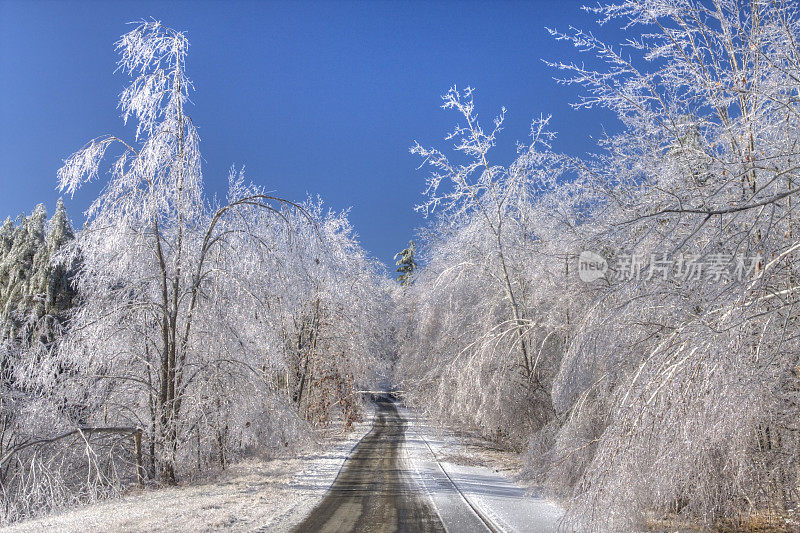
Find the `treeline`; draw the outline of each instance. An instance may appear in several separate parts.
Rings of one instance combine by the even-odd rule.
[[[74,232],[62,202],[59,198],[54,216],[48,222],[46,209],[43,204],[38,205],[30,215],[20,215],[14,222],[8,217],[0,228],[0,318],[3,326],[2,337],[30,340],[33,335],[29,329],[46,317],[50,317],[50,330],[40,331],[42,342],[52,341],[52,326],[64,324],[67,314],[76,302],[76,293],[71,284],[71,279],[76,270],[76,265],[70,261],[64,262],[58,260],[59,251],[74,239]]]
[[[42,438],[42,433],[31,426],[30,414],[39,411],[47,412],[51,417],[78,426],[82,425],[85,405],[80,401],[71,401],[61,386],[76,369],[67,361],[58,361],[53,356],[56,346],[78,301],[77,293],[72,283],[79,266],[79,260],[68,252],[75,236],[63,203],[59,198],[54,216],[48,222],[46,208],[40,203],[30,215],[22,214],[12,221],[9,217],[0,228],[0,483],[4,497],[1,517],[15,516],[14,503],[8,496],[13,494],[23,459],[30,459],[23,452],[28,444]]]
[[[389,312],[389,285],[377,263],[360,248],[345,213],[331,212],[316,198],[297,203],[270,195],[232,170],[226,199],[212,201],[204,195],[198,136],[186,108],[192,84],[185,74],[186,36],[157,22],[142,22],[117,42],[120,70],[132,78],[119,103],[124,118],[138,122],[136,138],[126,142],[109,135],[93,139],[66,161],[57,176],[61,190],[71,195],[86,181],[108,174],[108,182],[88,210],[86,224],[79,232],[72,231],[62,204],[47,226],[43,209],[2,228],[3,375],[0,469],[1,523],[114,494],[138,479],[133,434],[141,435],[141,470],[145,483],[173,483],[218,468],[245,454],[292,449],[313,438],[313,427],[337,422],[348,428],[363,415],[363,401],[357,391],[371,388],[383,373],[392,334],[384,318]],[[44,321],[54,325],[45,330],[36,325]]]
[[[556,62],[551,65],[587,91],[576,107],[606,107],[618,115],[622,132],[601,138],[596,154],[578,158],[556,153],[547,118],[533,121],[531,141],[509,165],[492,158],[503,115],[486,131],[478,120],[471,89],[448,91],[442,107],[459,113],[460,123],[452,136],[456,155],[416,144],[412,150],[433,167],[421,211],[433,214],[433,223],[424,233],[420,267],[398,297],[405,340],[397,372],[413,402],[447,421],[482,434],[511,449],[526,452],[528,476],[566,504],[565,528],[592,531],[624,531],[700,524],[710,528],[741,527],[773,519],[786,529],[800,499],[800,357],[798,311],[798,202],[800,127],[800,19],[796,4],[725,1],[636,0],[619,2],[592,9],[602,23],[624,26],[631,39],[622,46],[610,46],[588,32],[552,33],[604,66],[594,69],[580,63]]]

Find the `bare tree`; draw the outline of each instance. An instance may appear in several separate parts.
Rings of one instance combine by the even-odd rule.
[[[155,22],[141,22],[118,42],[121,69],[135,78],[122,93],[120,105],[124,118],[137,120],[136,142],[128,143],[110,135],[93,140],[68,159],[59,173],[60,187],[69,193],[99,174],[104,155],[118,145],[121,152],[110,166],[111,180],[88,211],[89,222],[76,241],[84,263],[77,280],[83,303],[61,348],[91,368],[91,375],[106,387],[104,405],[116,418],[129,419],[146,429],[152,470],[160,467],[162,480],[175,482],[178,463],[189,464],[191,450],[217,449],[215,462],[225,466],[228,446],[241,449],[274,430],[283,433],[284,444],[303,424],[281,396],[273,378],[286,362],[277,359],[279,302],[288,292],[283,283],[299,263],[309,269],[329,267],[337,238],[356,254],[361,254],[356,243],[334,229],[325,235],[305,207],[266,194],[262,188],[245,184],[243,174],[232,172],[227,204],[209,205],[203,198],[198,135],[185,108],[192,85],[184,70],[188,42],[183,34]],[[327,281],[337,307],[351,295],[337,293],[339,285],[353,282],[338,272]],[[301,237],[319,253],[313,265],[294,259],[305,252],[291,243]],[[371,282],[366,259],[350,268]],[[281,266],[265,276],[265,264]],[[252,424],[257,417],[270,419],[268,423]],[[245,403],[234,402],[234,397],[248,398]],[[294,288],[302,295],[307,286]],[[277,409],[279,416],[267,416]]]

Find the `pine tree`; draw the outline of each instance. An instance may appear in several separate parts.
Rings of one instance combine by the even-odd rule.
[[[74,265],[64,264],[57,260],[57,255],[64,246],[74,239],[74,232],[67,215],[63,202],[60,198],[57,203],[56,212],[48,223],[47,234],[43,244],[34,260],[35,273],[31,289],[38,296],[39,310],[39,316],[50,315],[59,317],[72,306],[75,298],[75,292],[70,282],[74,269]]]
[[[0,263],[2,263],[3,259],[10,249],[13,241],[14,224],[10,217],[7,217],[2,226],[0,226]]]
[[[413,283],[413,274],[417,267],[415,260],[415,244],[413,240],[409,242],[408,247],[395,255],[396,265],[399,267],[395,270],[400,273],[396,280],[402,284],[403,286]]]
[[[63,203],[60,199],[54,215],[48,223],[46,207],[40,203],[30,216],[19,216],[17,226],[8,218],[0,229],[0,321],[2,325],[0,337],[13,339],[19,337],[24,323],[33,324],[49,314],[61,323],[64,319],[64,315],[72,306],[76,295],[71,283],[71,278],[76,266],[63,264],[54,261],[62,248],[75,237]],[[52,335],[42,332],[45,338],[51,340]]]
[[[20,223],[14,230],[10,249],[3,259],[1,268],[4,282],[0,296],[0,318],[3,324],[3,332],[11,336],[15,336],[17,330],[27,314],[27,310],[32,306],[32,296],[29,289],[34,270],[34,259],[37,252],[44,242],[44,228],[47,214],[44,205],[39,204],[30,216],[19,216]]]
[[[9,256],[14,239],[14,235],[16,227],[10,217],[7,217],[4,223],[0,229],[0,319],[3,315],[3,312],[5,300],[4,296],[10,286],[9,277],[10,279],[10,272],[6,258]]]

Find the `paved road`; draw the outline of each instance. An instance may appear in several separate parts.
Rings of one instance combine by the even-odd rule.
[[[437,532],[445,530],[438,515],[405,470],[401,449],[406,430],[406,422],[400,415],[391,400],[380,397],[376,402],[378,407],[373,428],[362,440],[347,461],[328,494],[308,518],[297,527],[297,532],[393,532],[397,531],[420,532]]]

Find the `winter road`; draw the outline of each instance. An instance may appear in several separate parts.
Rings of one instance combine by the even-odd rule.
[[[445,531],[442,521],[415,479],[402,452],[403,443],[406,437],[407,422],[400,414],[392,401],[386,398],[378,398],[374,426],[358,445],[343,467],[330,490],[323,500],[297,528],[297,532],[391,532],[398,531],[421,532]],[[465,501],[459,531],[491,531]]]

